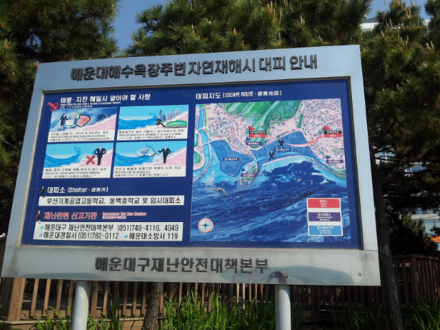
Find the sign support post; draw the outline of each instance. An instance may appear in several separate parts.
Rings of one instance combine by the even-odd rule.
[[[291,317],[290,294],[290,290],[289,285],[275,285],[275,312],[276,326],[276,330],[291,330]]]
[[[72,330],[83,330],[87,329],[87,325],[89,306],[89,300],[91,283],[88,281],[77,281],[76,286],[75,293],[75,297],[73,310],[72,325]]]

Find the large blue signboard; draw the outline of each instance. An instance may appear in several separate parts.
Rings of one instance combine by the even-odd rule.
[[[293,284],[375,285],[379,283],[377,249],[359,47],[351,46],[230,53],[116,59],[44,64],[38,70],[29,117],[12,212],[3,276],[96,280],[235,282],[268,283],[273,280]]]
[[[351,120],[352,112],[347,78],[333,80],[184,87],[45,93],[39,126],[26,216],[21,243],[28,245],[99,246],[240,247],[341,248],[351,249],[360,247],[358,201]]]

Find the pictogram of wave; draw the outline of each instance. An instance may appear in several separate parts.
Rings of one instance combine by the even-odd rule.
[[[131,129],[142,128],[146,126],[154,125],[156,122],[156,117],[155,117],[143,120],[126,120],[119,118],[118,130],[119,129]]]
[[[80,147],[75,146],[74,149],[76,153],[72,156],[67,158],[58,158],[50,156],[46,154],[45,159],[44,167],[60,167],[64,165],[69,165],[73,163],[78,163],[80,162],[83,155],[83,152]]]
[[[117,153],[115,155],[115,162],[114,166],[127,166],[140,165],[144,163],[149,163],[153,161],[154,157],[150,157],[146,156],[142,157],[130,157],[121,155]]]
[[[92,125],[103,121],[106,120],[112,116],[115,116],[115,114],[109,114],[101,113],[96,116],[92,116],[90,122],[89,121],[88,126],[90,126]],[[83,114],[87,115],[86,113]]]

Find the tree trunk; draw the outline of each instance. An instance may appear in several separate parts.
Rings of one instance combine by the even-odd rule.
[[[373,186],[375,210],[376,214],[376,222],[378,242],[378,246],[380,270],[383,282],[382,284],[382,288],[385,292],[386,301],[391,328],[393,330],[404,330],[403,322],[400,303],[398,297],[395,274],[393,267],[393,260],[390,247],[389,230],[385,210],[385,206],[380,175],[375,160],[374,155],[370,154],[371,162]]]
[[[152,282],[150,288],[150,293],[147,299],[146,304],[146,312],[143,323],[143,329],[148,330],[156,330],[157,321],[160,309],[160,302],[163,292],[164,286],[164,282]]]

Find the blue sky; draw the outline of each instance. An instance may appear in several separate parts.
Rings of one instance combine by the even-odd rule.
[[[119,3],[119,11],[118,16],[114,25],[115,29],[114,37],[119,42],[119,46],[121,49],[126,48],[130,45],[131,41],[130,33],[131,34],[141,26],[135,22],[136,14],[141,12],[143,10],[158,4],[165,4],[168,0],[121,0]],[[379,8],[383,11],[385,7],[383,0],[374,0],[372,6],[371,11],[368,17],[374,17]],[[416,4],[423,7],[427,0],[416,1]],[[422,17],[427,18],[425,11],[422,8]],[[410,0],[406,2],[410,5]],[[387,1],[388,4],[391,1]]]
[[[186,111],[188,111],[188,105],[173,105],[171,106],[145,106],[123,107],[120,108],[120,119],[124,119],[128,118],[135,119],[133,118],[140,119],[144,119],[151,118],[150,113],[158,114],[160,110],[165,114],[172,109],[175,111],[179,109],[181,114]]]
[[[114,37],[119,43],[120,49],[126,48],[130,45],[131,41],[130,33],[132,33],[141,26],[135,22],[135,18],[138,13],[155,5],[160,4],[164,4],[168,1],[164,0],[120,0],[119,4],[118,2],[119,10],[118,14],[115,24],[114,22],[115,30]]]

